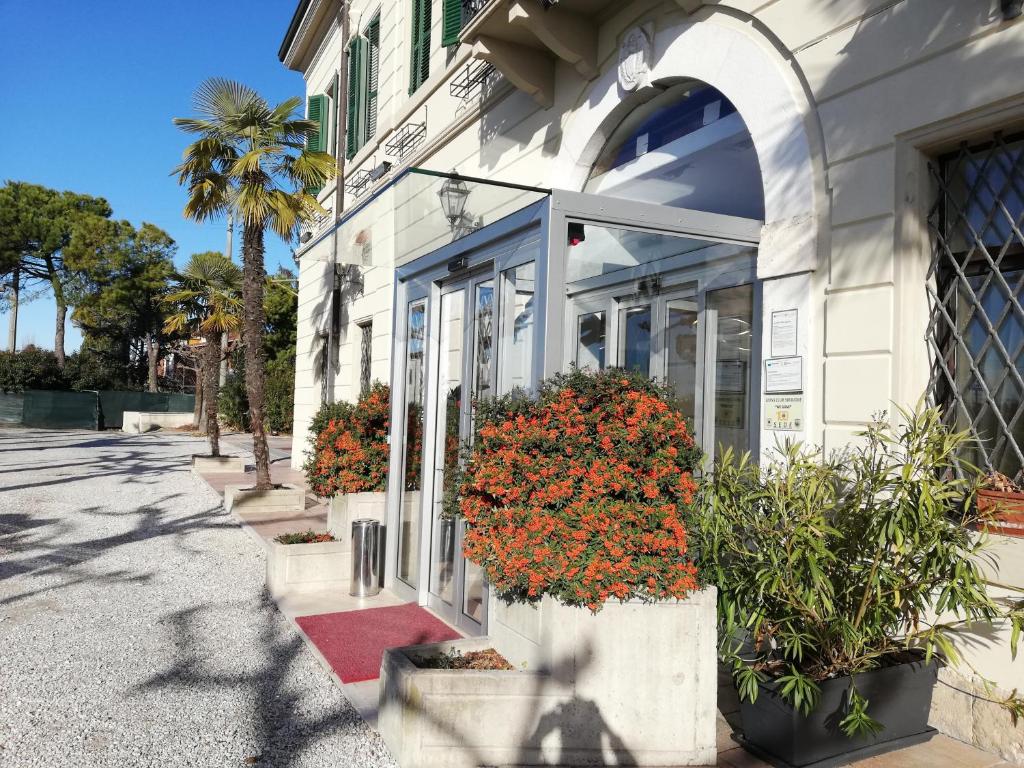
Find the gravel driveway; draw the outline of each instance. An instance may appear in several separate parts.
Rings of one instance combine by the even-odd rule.
[[[378,736],[366,726],[263,592],[263,552],[224,514],[216,494],[188,471],[188,455],[203,451],[203,444],[186,436],[0,429],[0,766],[368,766],[394,765]]]

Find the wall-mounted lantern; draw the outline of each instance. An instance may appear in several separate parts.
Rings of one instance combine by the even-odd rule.
[[[465,209],[470,190],[467,184],[455,175],[445,179],[438,192],[443,213],[447,219],[453,233],[457,232],[461,227],[463,221]]]

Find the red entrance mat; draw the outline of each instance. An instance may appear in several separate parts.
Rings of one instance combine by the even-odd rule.
[[[324,614],[297,618],[296,622],[316,646],[344,683],[354,683],[378,678],[384,649],[402,647],[459,639],[461,635],[446,624],[416,604],[410,603],[404,605]]]

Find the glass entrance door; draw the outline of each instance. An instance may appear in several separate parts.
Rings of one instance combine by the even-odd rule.
[[[636,296],[633,284],[615,285],[581,295],[574,300],[571,316],[574,340],[575,363],[581,367],[603,368],[607,365],[632,370],[670,385],[685,416],[691,421],[695,437],[710,459],[721,444],[741,452],[752,449],[752,371],[754,286],[748,283],[705,291],[700,277],[681,287],[653,295]]]
[[[462,552],[463,522],[459,517],[446,514],[445,499],[454,496],[462,447],[471,437],[473,426],[472,401],[489,396],[494,384],[493,328],[494,279],[465,281],[443,287],[439,302],[438,367],[434,403],[435,434],[433,493],[430,508],[430,552],[428,605],[448,621],[471,634],[483,632],[486,591],[482,570],[464,559]]]

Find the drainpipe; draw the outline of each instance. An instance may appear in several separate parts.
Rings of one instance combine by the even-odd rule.
[[[348,0],[344,0],[336,22],[340,21],[342,32],[342,48],[336,93],[335,118],[338,127],[336,152],[337,170],[334,194],[334,207],[335,225],[332,237],[332,246],[330,278],[331,304],[329,309],[327,347],[327,370],[326,374],[327,402],[335,402],[335,348],[338,342],[335,338],[333,297],[337,278],[338,255],[340,243],[339,229],[336,225],[342,215],[344,204],[344,179],[347,139],[347,94],[348,50],[347,45],[350,32]]]
[[[225,331],[220,337],[221,347],[221,357],[219,375],[219,387],[225,387],[228,370],[228,362],[227,358],[228,346],[228,335]],[[227,216],[227,221],[226,246],[225,255],[229,261],[233,259],[233,232],[234,226],[233,215],[230,211]]]

